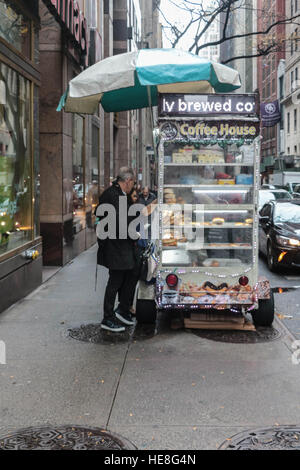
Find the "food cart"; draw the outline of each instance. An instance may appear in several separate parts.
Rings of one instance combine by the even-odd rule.
[[[258,278],[258,217],[257,210],[260,164],[260,127],[258,95],[252,94],[161,94],[159,98],[157,135],[158,141],[158,204],[159,236],[155,243],[158,263],[155,284],[140,281],[137,295],[136,314],[139,323],[154,322],[157,310],[167,310],[183,319],[185,327],[196,328],[219,328],[252,329],[256,326],[270,326],[274,318],[274,301],[268,280]],[[252,315],[253,322],[249,323],[248,313]]]

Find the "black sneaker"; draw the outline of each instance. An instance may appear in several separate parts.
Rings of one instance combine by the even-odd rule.
[[[122,322],[124,324],[128,326],[133,326],[135,323],[132,318],[132,316],[130,312],[124,313],[117,309],[115,312],[115,314],[116,318]]]
[[[120,323],[113,320],[106,319],[102,319],[104,320],[101,323],[101,329],[103,329],[114,332],[121,332],[125,331],[125,327],[121,325],[120,324]]]

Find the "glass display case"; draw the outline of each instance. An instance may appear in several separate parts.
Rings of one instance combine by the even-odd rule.
[[[172,135],[162,132],[160,137],[159,152],[159,200],[160,222],[158,296],[160,305],[176,303],[212,304],[253,303],[253,289],[257,279],[257,222],[255,215],[257,200],[259,150],[259,139],[254,136],[250,139],[223,138],[215,139],[182,139],[179,132]],[[175,273],[178,279],[175,289],[165,281],[169,273]],[[243,286],[240,278],[247,278],[247,283]],[[178,124],[175,120],[171,125],[178,128]],[[166,125],[164,120],[160,128]]]

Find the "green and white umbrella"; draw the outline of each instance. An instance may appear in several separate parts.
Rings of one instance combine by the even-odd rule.
[[[115,112],[141,108],[158,105],[158,93],[188,93],[229,92],[233,91],[241,86],[239,75],[237,71],[229,67],[200,57],[191,53],[173,49],[143,49],[109,57],[91,66],[70,81],[67,90],[61,99],[57,110],[85,114],[92,114],[97,111],[99,101],[106,112]]]

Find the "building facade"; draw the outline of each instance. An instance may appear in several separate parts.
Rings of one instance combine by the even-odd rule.
[[[220,36],[220,28],[219,21],[215,20],[211,25],[208,30],[203,36],[201,40],[201,44],[207,44],[216,41],[218,41]],[[208,60],[218,62],[220,61],[220,46],[218,45],[213,45],[215,46],[204,47],[206,48],[201,49],[200,53],[201,57],[205,58]]]
[[[256,48],[256,36],[246,35],[256,30],[257,24],[257,19],[259,14],[257,8],[257,0],[241,0],[233,9],[228,18],[225,12],[221,14],[220,21],[220,36],[223,37],[224,26],[226,25],[226,37],[241,36],[234,39],[223,42],[220,46],[220,62],[238,70],[241,78],[241,88],[237,90],[237,93],[251,93],[256,90],[257,86],[256,71],[256,58],[252,56]],[[226,62],[231,58],[236,58],[227,63]]]
[[[281,95],[280,97],[282,110],[284,135],[285,137],[282,147],[283,152],[281,167],[285,170],[286,163],[291,166],[292,160],[295,166],[299,166],[300,152],[300,139],[299,135],[300,125],[300,39],[300,28],[297,24],[289,23],[286,27],[286,36],[288,40],[288,46],[286,50],[285,65],[283,81],[281,88]],[[293,0],[286,0],[286,11],[288,15],[293,16],[300,13],[300,2]]]
[[[147,108],[139,110],[139,129],[138,133],[139,137],[138,160],[138,175],[140,186],[148,186],[153,189],[157,182],[157,158],[154,150],[153,135],[153,123],[155,123],[157,116],[156,108]],[[159,2],[156,0],[140,0],[142,23],[142,35],[139,48],[162,48],[162,30],[159,21]]]
[[[43,265],[61,266],[95,243],[94,218],[93,211],[98,201],[100,186],[104,184],[101,171],[103,156],[103,116],[100,111],[92,117],[55,111],[60,98],[65,91],[70,80],[84,69],[102,58],[103,19],[102,2],[77,0],[39,0],[41,22],[40,39],[40,68],[42,83],[40,98],[40,228],[43,241]]]
[[[279,44],[284,44],[284,40],[286,36],[285,24],[279,24],[271,29],[268,34],[261,35],[260,40],[264,42],[264,45],[273,44],[278,44],[279,46],[276,51],[265,56],[258,57],[257,64],[257,77],[258,87],[260,94],[260,101],[263,103],[274,103],[278,98],[278,68],[281,60],[285,60],[285,46],[281,48]],[[262,181],[267,182],[269,174],[273,172],[274,164],[275,160],[280,153],[280,123],[269,127],[262,126],[261,161],[261,169]],[[259,31],[265,31],[270,25],[275,23],[285,17],[285,0],[257,0],[257,8],[260,13],[258,16],[257,27]]]
[[[104,186],[107,187],[110,182],[117,173],[120,167],[125,166],[132,166],[136,171],[137,165],[137,145],[138,111],[129,112],[107,113],[104,117],[105,134],[104,149]],[[138,1],[134,0],[104,0],[104,57],[125,53],[133,50],[137,50],[139,41],[141,36],[141,13]]]
[[[38,2],[34,0],[20,1],[10,1],[0,0],[0,162],[0,312],[27,294],[41,283],[42,275],[42,242],[39,229],[40,186],[39,177],[39,92],[41,81],[39,66],[39,27]]]
[[[87,67],[106,57],[146,47],[156,47],[161,38],[156,3],[136,0],[0,0],[0,252],[0,312],[41,284],[43,266],[62,266],[96,242],[94,223],[94,211],[101,193],[123,165],[133,166],[137,174],[142,174],[141,182],[148,185],[152,179],[153,159],[152,130],[149,109],[118,113],[104,113],[100,105],[97,113],[89,116],[56,111],[57,105],[70,80]]]

